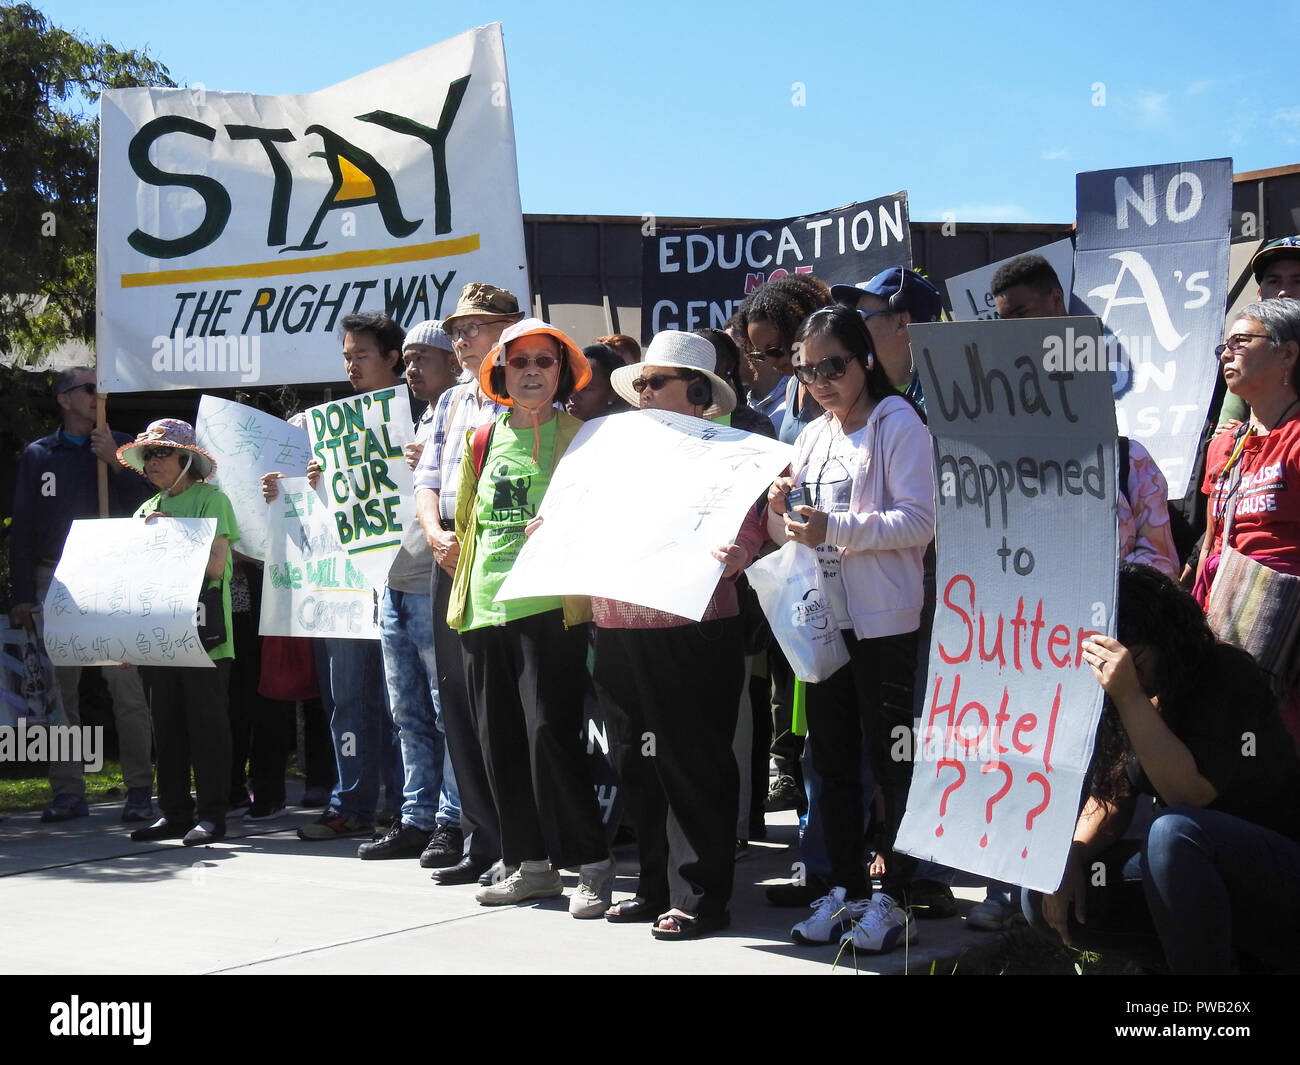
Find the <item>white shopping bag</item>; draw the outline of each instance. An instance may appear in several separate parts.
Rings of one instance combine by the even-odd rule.
[[[806,682],[824,681],[849,662],[849,655],[829,602],[816,552],[791,540],[775,552],[753,563],[745,572],[777,640],[797,678]]]

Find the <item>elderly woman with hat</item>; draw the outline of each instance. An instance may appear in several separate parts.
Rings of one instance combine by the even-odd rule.
[[[724,569],[701,621],[619,601],[593,597],[592,608],[597,627],[595,677],[601,704],[615,731],[614,750],[626,807],[636,829],[641,875],[636,895],[607,909],[608,921],[653,921],[652,935],[660,939],[690,939],[728,926],[733,876],[739,781],[732,743],[745,676],[741,623],[734,580],[764,540],[757,513],[753,508],[732,543],[713,550]],[[658,410],[710,420],[731,412],[737,403],[734,391],[715,371],[715,349],[706,337],[669,330],[655,335],[646,351],[645,362],[614,370],[610,383],[620,396],[644,410]]]
[[[232,569],[231,546],[241,538],[230,501],[216,486],[204,482],[215,473],[215,462],[208,452],[196,445],[194,428],[185,421],[165,419],[153,422],[133,443],[124,444],[117,452],[120,463],[143,474],[159,491],[138,508],[135,517],[215,518],[217,525],[205,574],[205,587],[220,586],[225,641],[207,650],[215,670],[174,667],[143,667],[142,676],[151,698],[157,763],[158,797],[163,816],[150,825],[132,832],[131,839],[142,842],[181,837],[187,847],[224,839],[230,774],[231,740],[227,705],[230,670],[234,656],[230,585]],[[192,764],[197,794],[197,819],[189,785]]]
[[[481,390],[508,409],[493,421],[475,430],[462,458],[456,508],[456,534],[460,547],[448,611],[448,624],[460,632],[465,654],[466,680],[500,822],[502,855],[505,865],[519,867],[504,880],[482,887],[475,897],[483,905],[515,904],[564,893],[557,869],[580,867],[580,883],[570,902],[570,913],[578,918],[599,917],[610,903],[614,872],[580,738],[590,604],[584,597],[538,597],[500,601],[497,594],[518,553],[555,469],[581,424],[556,406],[589,381],[590,370],[580,350],[563,331],[531,317],[508,327],[478,370]]]

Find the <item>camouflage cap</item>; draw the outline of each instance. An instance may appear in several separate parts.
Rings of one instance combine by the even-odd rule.
[[[463,287],[453,313],[443,320],[442,327],[449,332],[451,324],[459,318],[474,315],[484,315],[505,318],[513,322],[524,319],[524,312],[520,310],[517,298],[512,293],[491,284],[478,282],[470,282]]]

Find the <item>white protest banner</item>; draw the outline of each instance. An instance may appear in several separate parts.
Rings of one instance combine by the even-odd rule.
[[[902,191],[873,200],[789,219],[683,229],[651,225],[642,229],[642,336],[647,338],[664,329],[694,330],[703,327],[721,328],[746,296],[766,282],[792,274],[811,273],[829,284],[857,284],[888,268],[911,265],[910,232],[906,191]]]
[[[587,421],[556,468],[537,515],[546,520],[524,546],[498,594],[501,600],[564,594],[600,595],[700,620],[724,569],[711,550],[733,541],[749,509],[791,459],[792,448],[757,435],[671,412],[645,409]]]
[[[993,320],[998,317],[991,288],[992,279],[1000,268],[1022,255],[1009,257],[950,278],[946,282],[954,321]],[[1073,279],[1073,242],[1068,238],[1024,253],[1041,255],[1053,268],[1060,282],[1064,299],[1068,308]]]
[[[377,592],[365,574],[352,562],[339,540],[334,514],[324,496],[324,487],[312,491],[305,477],[280,479],[280,492],[276,500],[267,506],[269,521],[268,556],[263,571],[262,603],[259,631],[262,635],[299,636],[359,639],[378,639]]]
[[[360,310],[382,310],[401,325],[444,316],[466,281],[492,282],[529,304],[512,116],[500,24],[491,23],[307,96],[265,96],[191,88],[108,90],[101,95],[97,288],[98,387],[109,392],[339,381],[339,317]]]
[[[413,476],[403,457],[403,446],[415,439],[409,394],[404,384],[324,403],[306,411],[311,453],[323,468],[321,481],[334,516],[338,538],[347,556],[367,575],[369,585],[382,588],[407,526],[414,521]]]
[[[223,491],[230,501],[240,530],[239,552],[263,562],[267,557],[268,509],[262,494],[261,476],[274,471],[304,472],[311,459],[307,432],[253,407],[204,394],[200,400],[195,426],[197,441],[216,461],[216,474],[209,480]]]
[[[1102,691],[1081,655],[1080,644],[1089,632],[1113,633],[1117,558],[1116,433],[1107,371],[1046,372],[1043,363],[1056,346],[1068,342],[1071,352],[1102,349],[1100,323],[1093,317],[913,325],[909,331],[923,380],[935,450],[938,497],[936,611],[918,735],[895,735],[894,752],[911,743],[914,760],[911,790],[897,845],[905,852],[1006,882],[1054,892],[1065,866],[1102,701]]]
[[[1076,179],[1078,229],[1074,297],[1106,326],[1119,433],[1141,441],[1167,478],[1170,499],[1187,494],[1218,372],[1213,350],[1222,335],[1227,303],[1232,191],[1232,161],[1227,158],[1082,173]]]
[[[73,521],[44,603],[44,642],[51,661],[58,666],[92,666],[123,662],[149,666],[213,667],[197,636],[196,613],[217,524],[214,518],[158,518],[147,522],[132,518]]]

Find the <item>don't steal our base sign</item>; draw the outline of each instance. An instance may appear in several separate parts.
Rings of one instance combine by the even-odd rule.
[[[1116,572],[1116,439],[1110,377],[1103,358],[1085,363],[1085,349],[1102,352],[1100,321],[1077,318],[989,321],[911,326],[911,342],[923,379],[934,442],[938,492],[937,603],[919,735],[895,739],[913,742],[914,766],[908,806],[896,845],[907,853],[1011,883],[1054,892],[1065,867],[1103,692],[1081,657],[1080,643],[1091,632],[1113,633]],[[1058,372],[1060,346],[1069,344],[1078,364],[1098,369]]]

